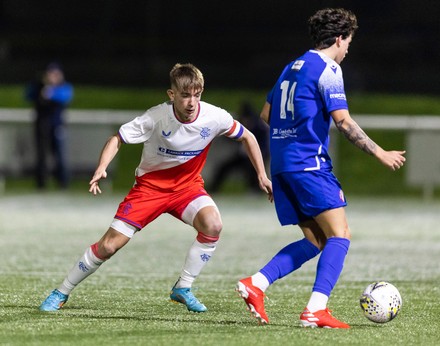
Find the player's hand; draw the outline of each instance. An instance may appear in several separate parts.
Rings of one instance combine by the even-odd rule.
[[[379,155],[377,156],[380,162],[390,169],[394,171],[395,171],[401,168],[404,164],[406,160],[405,156],[403,155],[407,152],[405,151],[384,151]]]
[[[260,178],[259,186],[260,184],[260,189],[264,191],[267,195],[270,202],[274,202],[273,201],[272,182],[266,177],[261,179]]]
[[[97,195],[97,193],[101,194],[102,192],[99,186],[99,180],[104,179],[107,177],[107,172],[104,170],[96,170],[89,184],[90,185],[89,192],[95,194],[93,195]]]

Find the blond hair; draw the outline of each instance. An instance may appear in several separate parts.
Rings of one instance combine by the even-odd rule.
[[[170,79],[171,87],[181,91],[194,90],[203,90],[204,86],[204,79],[203,75],[199,69],[193,65],[188,63],[186,64],[182,64],[176,63],[170,72]]]

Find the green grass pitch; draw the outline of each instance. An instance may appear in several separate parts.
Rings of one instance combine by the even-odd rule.
[[[222,213],[224,225],[223,234],[215,255],[195,284],[195,294],[208,308],[208,312],[201,314],[189,313],[183,305],[169,303],[169,291],[177,278],[187,250],[195,235],[192,229],[167,215],[162,216],[133,238],[131,242],[76,289],[63,309],[55,313],[43,313],[38,310],[39,304],[60,281],[87,246],[98,240],[108,226],[122,196],[117,194],[94,197],[85,193],[60,193],[0,195],[0,345],[288,345],[438,345],[440,334],[439,307],[440,257],[439,202],[424,203],[416,200],[350,198],[347,213],[353,235],[352,243],[343,273],[331,297],[329,306],[336,316],[352,326],[350,330],[304,329],[299,326],[299,314],[307,302],[313,282],[316,260],[305,264],[300,270],[280,280],[268,289],[266,307],[271,324],[263,327],[258,326],[245,309],[245,305],[234,291],[236,281],[255,272],[284,245],[301,237],[297,227],[279,227],[273,206],[262,196],[217,196],[216,200]],[[398,287],[403,299],[403,309],[396,319],[386,324],[374,324],[363,317],[359,305],[359,297],[366,285],[376,280],[389,281]]]

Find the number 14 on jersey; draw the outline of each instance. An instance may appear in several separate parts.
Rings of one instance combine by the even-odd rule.
[[[293,82],[293,83],[290,89],[290,81],[286,80],[281,83],[280,88],[282,92],[281,94],[280,113],[280,118],[282,119],[286,119],[286,114],[287,112],[291,112],[292,116],[292,120],[294,117],[294,94],[297,83],[298,82]]]

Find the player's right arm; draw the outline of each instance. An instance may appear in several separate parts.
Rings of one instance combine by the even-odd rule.
[[[106,170],[108,166],[116,155],[122,143],[122,141],[119,134],[115,134],[108,139],[102,150],[99,161],[98,165],[92,178],[88,185],[90,185],[89,192],[94,194],[101,193],[101,190],[99,186],[99,181],[106,178],[107,174]]]
[[[386,151],[383,149],[367,136],[367,135],[351,117],[347,109],[340,109],[331,112],[332,117],[338,130],[343,133],[348,140],[363,151],[375,157],[384,165],[394,171],[395,170],[403,166],[406,160],[404,156],[405,151]]]

